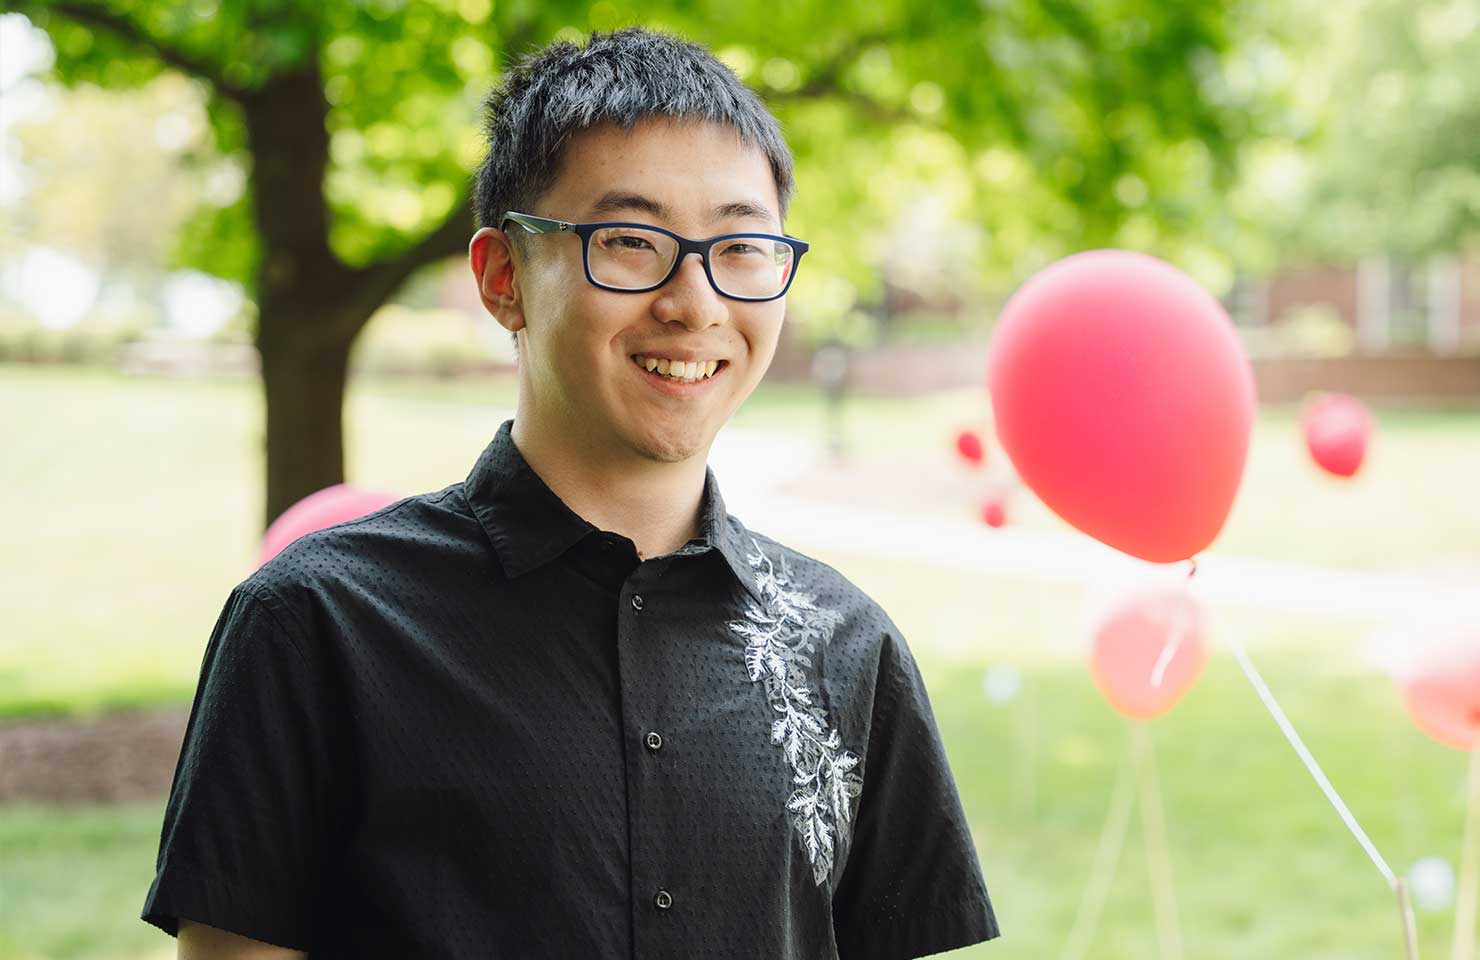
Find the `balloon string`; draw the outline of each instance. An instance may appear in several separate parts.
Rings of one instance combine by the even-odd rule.
[[[1061,960],[1082,960],[1086,955],[1094,937],[1118,863],[1128,827],[1133,797],[1130,764],[1123,760],[1120,766],[1115,787],[1100,837],[1091,874],[1069,935]]]
[[[1013,809],[1019,817],[1031,819],[1036,801],[1036,781],[1037,759],[1036,755],[1038,716],[1038,697],[1034,681],[1028,680],[1023,683],[1023,690],[1017,711],[1018,759],[1013,789]]]
[[[1132,738],[1134,745],[1137,778],[1141,795],[1142,833],[1146,848],[1162,960],[1183,960],[1183,947],[1178,920],[1165,823],[1150,731],[1146,721],[1132,721]]]
[[[1451,960],[1473,960],[1475,955],[1477,902],[1480,898],[1480,737],[1478,737],[1470,752],[1465,825],[1462,843],[1462,857],[1461,878],[1459,884]]]
[[[1160,687],[1165,673],[1180,646],[1186,626],[1187,614],[1192,602],[1190,594],[1190,582],[1197,569],[1196,558],[1189,558],[1188,582],[1189,590],[1183,594],[1177,607],[1177,613],[1169,639],[1162,651],[1153,669],[1151,680],[1153,687]]]
[[[1235,636],[1231,642],[1234,654],[1250,682],[1281,730],[1327,798],[1390,886],[1397,892],[1398,879],[1351,813],[1301,739],[1248,657],[1242,645]]]
[[[1394,886],[1397,898],[1404,938],[1405,954],[1407,960],[1419,960],[1416,927],[1411,903],[1409,898],[1406,882],[1400,877]]]

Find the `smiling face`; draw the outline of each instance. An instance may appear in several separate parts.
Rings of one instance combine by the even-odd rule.
[[[705,458],[714,436],[761,380],[773,357],[784,314],[784,300],[745,303],[720,296],[710,285],[698,255],[688,255],[664,287],[641,294],[598,289],[584,278],[580,237],[567,233],[527,235],[511,255],[502,237],[485,227],[474,240],[473,266],[486,304],[505,328],[520,331],[520,417],[559,437],[561,445],[589,456],[668,462]],[[745,231],[780,234],[779,203],[772,170],[762,150],[742,142],[731,127],[704,122],[646,120],[627,130],[610,124],[588,129],[570,139],[557,180],[527,214],[568,221],[622,221],[652,224],[694,239]],[[720,362],[713,376],[690,383],[674,382],[639,364],[635,358]],[[487,233],[489,247],[480,259],[476,245]]]

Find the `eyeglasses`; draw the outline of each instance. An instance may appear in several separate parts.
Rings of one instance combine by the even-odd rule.
[[[532,234],[573,233],[581,237],[584,269],[588,281],[601,289],[634,293],[648,292],[664,285],[674,275],[683,258],[692,253],[699,254],[711,286],[717,293],[732,299],[751,302],[776,300],[785,294],[795,276],[797,264],[810,246],[807,242],[787,236],[756,233],[735,233],[695,240],[649,224],[621,222],[573,223],[512,212],[506,213],[499,227],[513,221]]]

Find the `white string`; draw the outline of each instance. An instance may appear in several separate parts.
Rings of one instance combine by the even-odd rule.
[[[1190,579],[1196,572],[1197,567],[1195,558],[1189,558],[1190,567],[1187,575],[1188,580],[1183,593],[1179,599],[1170,638],[1164,646],[1153,669],[1151,680],[1153,687],[1160,687],[1165,673],[1180,646],[1186,626],[1187,613],[1193,602],[1190,593]]]
[[[1235,637],[1231,642],[1234,654],[1247,677],[1284,734],[1330,802],[1391,887],[1397,889],[1398,879],[1351,813],[1308,750],[1248,657],[1241,643]]]
[[[1127,831],[1133,798],[1130,764],[1123,760],[1120,766],[1115,787],[1100,837],[1091,873],[1062,956],[1062,960],[1082,960],[1092,943],[1117,866]]]
[[[1138,783],[1141,794],[1141,819],[1151,883],[1153,904],[1158,930],[1158,940],[1162,960],[1182,960],[1184,953],[1177,913],[1174,886],[1168,849],[1167,834],[1156,770],[1151,732],[1146,721],[1131,721]]]
[[[1456,901],[1455,924],[1450,960],[1473,960],[1475,954],[1477,897],[1480,897],[1480,738],[1477,739],[1470,752],[1465,824],[1462,841],[1461,872]]]

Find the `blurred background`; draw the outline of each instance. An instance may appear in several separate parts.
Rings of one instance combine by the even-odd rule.
[[[0,958],[164,960],[175,942],[137,918],[152,879],[165,799],[211,626],[230,588],[251,571],[265,525],[307,494],[342,481],[408,496],[461,480],[517,399],[510,339],[481,309],[465,262],[481,100],[511,59],[549,42],[634,23],[676,31],[710,46],[768,101],[797,155],[799,189],[786,230],[813,245],[789,299],[783,342],[767,379],[716,442],[712,460],[733,511],[751,526],[831,563],[876,598],[902,627],[924,673],[1006,937],[956,956],[1165,958],[1151,894],[1157,835],[1163,835],[1186,957],[1384,959],[1404,955],[1392,893],[1302,768],[1218,637],[1240,638],[1375,844],[1413,885],[1421,952],[1438,958],[1450,950],[1466,803],[1466,755],[1425,738],[1406,714],[1393,671],[1426,634],[1468,620],[1480,574],[1480,6],[1472,0],[1162,0],[882,0],[873,4],[462,0],[4,2],[0,25],[0,532]],[[1165,830],[1132,816],[1120,857],[1094,866],[1134,742],[1085,669],[1094,611],[1136,579],[1184,575],[1130,565],[1076,532],[1019,486],[993,437],[983,377],[987,343],[1003,302],[1032,272],[1073,251],[1110,246],[1152,252],[1188,272],[1223,302],[1253,362],[1262,406],[1234,512],[1199,576],[1211,619],[1207,671],[1173,711],[1151,725]],[[1319,470],[1301,441],[1301,408],[1316,391],[1345,391],[1368,404],[1377,426],[1362,470],[1347,479]],[[981,456],[962,456],[960,432],[981,438]]]

